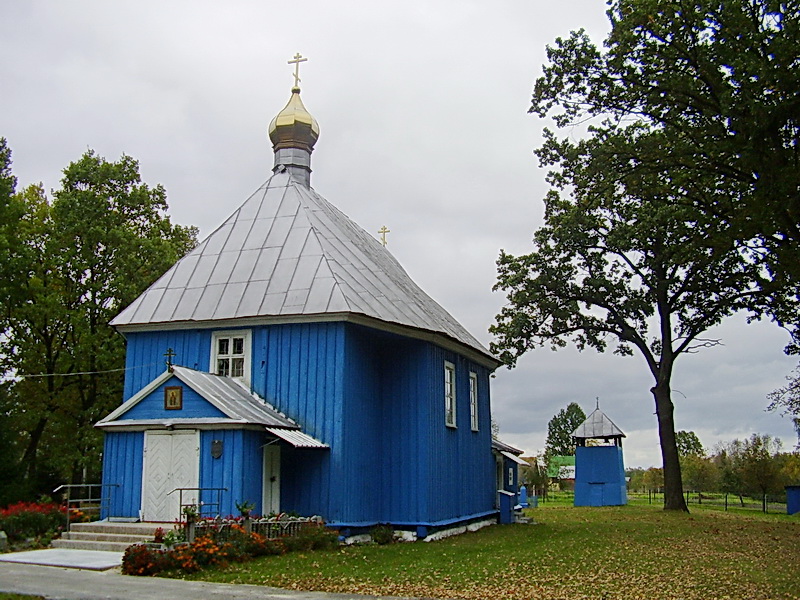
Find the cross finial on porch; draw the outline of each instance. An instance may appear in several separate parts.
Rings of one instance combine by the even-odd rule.
[[[292,60],[288,60],[287,64],[295,64],[295,70],[294,75],[295,81],[294,88],[299,89],[299,84],[300,80],[299,75],[299,67],[300,63],[308,60],[308,58],[304,57],[299,53],[296,53]]]
[[[386,234],[390,232],[390,231],[384,224],[379,231],[378,229],[378,232],[381,236],[381,242],[384,247],[388,244],[387,243]]]
[[[168,348],[167,352],[163,354],[167,358],[166,363],[169,372],[173,372],[172,365],[173,367],[172,361],[172,357],[173,359],[176,355],[172,348]]]

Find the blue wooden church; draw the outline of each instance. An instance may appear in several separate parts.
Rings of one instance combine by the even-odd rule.
[[[112,494],[106,518],[124,520],[171,521],[179,516],[177,489],[200,488],[188,494],[214,514],[236,514],[236,502],[253,501],[259,514],[286,512],[322,516],[330,525],[352,533],[383,522],[424,537],[434,530],[497,518],[497,489],[515,489],[513,452],[492,447],[489,378],[500,362],[410,278],[389,251],[310,187],[310,158],[319,133],[317,121],[305,109],[296,83],[286,107],[272,121],[269,132],[275,155],[273,174],[223,224],[176,264],[111,322],[128,340],[123,404],[95,425],[105,432],[103,480]]]

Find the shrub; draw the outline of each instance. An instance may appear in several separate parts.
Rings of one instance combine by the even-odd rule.
[[[333,548],[339,545],[338,532],[326,528],[322,525],[315,525],[309,524],[301,529],[297,535],[280,538],[283,541],[287,551],[318,550],[324,550]]]
[[[155,549],[149,547],[143,544],[135,544],[127,548],[124,553],[122,561],[122,573],[129,575],[153,575],[164,570],[172,565],[172,561],[163,550]]]
[[[0,530],[4,530],[12,543],[58,531],[65,524],[65,511],[55,503],[19,502],[0,510]]]
[[[381,524],[373,527],[370,533],[373,541],[380,545],[385,545],[394,542],[394,529],[389,524]]]
[[[338,533],[319,525],[309,525],[303,528],[297,536],[271,539],[257,533],[248,533],[239,525],[232,525],[226,540],[215,540],[213,536],[217,531],[199,536],[190,544],[180,544],[166,551],[139,544],[128,547],[123,557],[123,573],[131,575],[151,575],[164,570],[177,569],[190,573],[212,565],[224,565],[229,561],[243,561],[256,556],[279,555],[291,550],[322,550],[332,548],[338,545]],[[164,537],[165,543],[171,535],[169,531]]]

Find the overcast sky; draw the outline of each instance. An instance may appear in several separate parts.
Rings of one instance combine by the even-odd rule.
[[[488,346],[488,329],[505,298],[492,292],[498,251],[528,252],[533,231],[541,224],[545,175],[533,157],[544,123],[527,112],[534,80],[541,72],[547,44],[581,26],[599,43],[608,31],[604,2],[596,0],[533,1],[405,0],[401,2],[339,1],[274,2],[266,1],[76,1],[0,0],[0,86],[0,136],[8,138],[20,187],[42,181],[48,191],[58,187],[62,169],[90,148],[112,161],[124,153],[138,159],[145,182],[165,185],[174,222],[198,226],[204,238],[270,176],[273,157],[266,126],[287,102],[293,80],[288,60],[298,51],[310,59],[300,69],[303,102],[320,124],[321,133],[312,158],[312,187],[373,235],[384,224],[391,230],[388,247],[418,284]],[[528,354],[514,370],[498,369],[492,386],[493,411],[503,439],[531,454],[543,449],[549,419],[573,400],[589,414],[599,396],[601,409],[626,433],[625,458],[627,466],[661,466],[650,380],[642,359],[543,349]],[[787,334],[771,324],[748,325],[737,317],[711,334],[722,339],[724,346],[679,358],[673,382],[676,428],[694,430],[706,447],[756,432],[779,436],[789,450],[797,441],[789,420],[765,411],[767,393],[780,386],[797,361],[783,355]]]

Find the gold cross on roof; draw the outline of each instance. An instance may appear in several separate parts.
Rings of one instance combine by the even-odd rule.
[[[300,80],[299,75],[299,67],[300,63],[309,60],[305,57],[302,57],[300,53],[296,53],[292,60],[287,61],[287,64],[295,64],[295,70],[294,75],[295,81],[294,88],[299,88],[299,84]]]
[[[384,224],[379,231],[378,229],[378,232],[381,236],[381,242],[384,247],[388,244],[387,243],[386,234],[390,232],[390,231]]]

